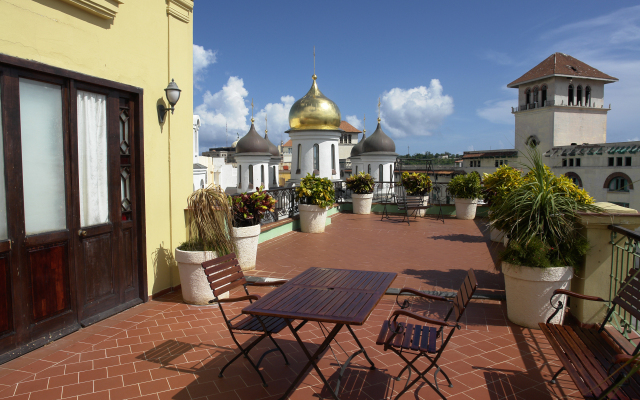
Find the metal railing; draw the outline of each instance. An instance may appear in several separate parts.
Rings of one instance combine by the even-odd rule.
[[[264,191],[271,195],[276,201],[274,212],[270,212],[265,215],[261,221],[262,225],[278,221],[284,218],[291,218],[299,213],[299,200],[296,194],[295,187],[281,187]],[[395,204],[401,195],[401,189],[402,185],[396,182],[386,181],[381,182],[376,182],[374,186],[373,199],[373,203],[391,203]],[[428,204],[433,205],[437,205],[454,204],[454,198],[449,194],[446,183],[434,183],[431,191],[428,195],[429,197]],[[334,181],[335,197],[335,203],[343,203],[352,201],[352,191],[346,187],[346,181]],[[230,196],[237,196],[241,194],[237,193]]]
[[[612,246],[609,302],[613,301],[621,287],[622,283],[626,280],[630,273],[638,272],[640,269],[640,236],[637,232],[626,229],[616,225],[609,225],[609,230],[611,230],[611,238],[610,242]],[[614,309],[610,323],[620,332],[629,339],[629,334],[633,331],[639,331],[639,321],[623,309],[618,306],[611,305]]]

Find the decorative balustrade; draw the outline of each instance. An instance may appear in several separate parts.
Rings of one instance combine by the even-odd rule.
[[[611,230],[611,262],[610,285],[610,292],[609,301],[613,300],[620,289],[623,281],[631,274],[640,274],[640,235],[636,232],[617,225],[609,225],[609,230]],[[639,332],[639,321],[633,316],[619,306],[611,304],[614,308],[610,323],[619,331],[627,337],[634,331]]]
[[[596,108],[596,104],[590,101],[583,105],[581,101],[574,104],[564,104],[564,101],[558,104],[555,100],[547,100],[542,103],[537,102],[526,104],[520,105],[516,107],[511,107],[513,113],[521,112],[538,108],[555,106],[558,107],[579,107]],[[604,109],[604,104],[599,107]],[[611,110],[611,106],[610,103],[608,109]]]

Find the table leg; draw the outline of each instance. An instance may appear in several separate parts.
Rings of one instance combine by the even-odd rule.
[[[347,327],[352,336],[367,360],[371,365],[370,370],[375,370],[376,368],[373,362],[372,362],[363,346],[361,344],[354,332],[350,326],[351,325],[347,325]]]
[[[312,356],[298,335],[296,330],[292,325],[290,319],[285,319],[289,328],[294,336],[296,340],[309,360],[280,399],[285,400],[295,389],[302,379],[304,375],[310,366],[312,365],[321,378],[325,386],[330,392],[335,400],[339,400],[337,394],[332,391],[328,382],[317,365],[316,361],[319,355],[323,353],[340,330],[345,325],[341,324],[336,324],[335,326],[323,342]]]

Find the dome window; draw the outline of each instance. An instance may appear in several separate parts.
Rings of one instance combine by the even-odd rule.
[[[568,105],[573,105],[574,103],[574,87],[573,85],[569,85],[568,90]]]
[[[313,148],[313,161],[314,175],[319,175],[319,145],[314,143]]]

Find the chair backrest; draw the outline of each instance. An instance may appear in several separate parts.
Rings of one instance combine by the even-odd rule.
[[[613,304],[617,305],[626,311],[631,315],[637,319],[640,319],[640,282],[638,270],[632,268],[629,272],[629,276],[627,278],[622,284],[616,296],[612,302]]]
[[[456,297],[453,302],[453,309],[456,318],[456,322],[458,322],[462,316],[466,308],[477,288],[477,281],[473,269],[469,269],[468,273],[458,292]]]
[[[202,263],[202,267],[215,297],[247,283],[238,261],[235,253],[229,253],[231,254],[214,259]]]

